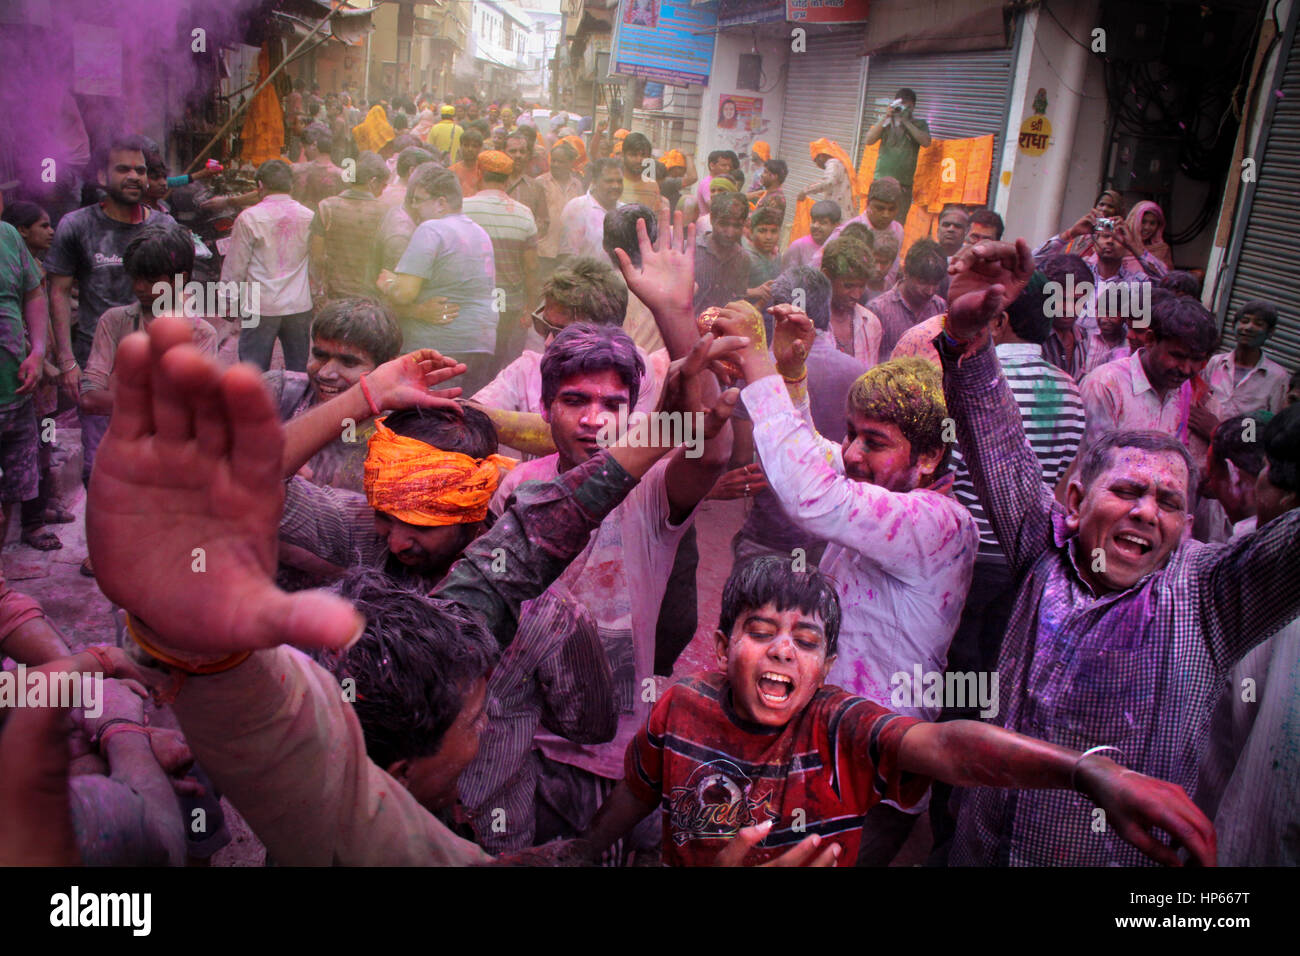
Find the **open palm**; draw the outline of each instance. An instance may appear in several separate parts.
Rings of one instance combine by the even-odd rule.
[[[361,619],[344,599],[318,591],[287,595],[275,588],[276,536],[283,498],[280,471],[283,437],[271,400],[254,369],[243,365],[225,372],[193,348],[189,323],[165,317],[122,341],[117,354],[114,415],[96,458],[87,508],[87,537],[98,583],[105,594],[148,627],[167,650],[211,659],[241,650],[291,643],[309,646],[342,646],[357,633]]]

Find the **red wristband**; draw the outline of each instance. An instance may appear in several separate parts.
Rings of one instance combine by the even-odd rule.
[[[364,396],[373,415],[377,416],[381,414],[381,410],[377,405],[370,390],[368,383],[364,374],[360,376],[359,382]]]

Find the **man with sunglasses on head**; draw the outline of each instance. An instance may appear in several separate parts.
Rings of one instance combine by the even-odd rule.
[[[628,304],[628,289],[607,261],[581,256],[556,270],[543,286],[541,304],[532,314],[533,329],[547,348],[558,333],[571,324],[580,323],[622,327]],[[542,410],[541,351],[527,349],[473,396],[472,400],[486,409],[540,414]],[[638,399],[633,411],[654,411],[659,391],[656,365],[645,351],[637,347],[645,366]]]
[[[404,344],[411,350],[431,348],[468,367],[456,382],[470,396],[490,380],[496,343],[498,316],[492,305],[496,274],[492,242],[486,231],[463,214],[460,182],[454,173],[432,162],[416,167],[408,180],[405,208],[417,227],[394,272],[382,271],[376,284],[393,308],[401,326]]]

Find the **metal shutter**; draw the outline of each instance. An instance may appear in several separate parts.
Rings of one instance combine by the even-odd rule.
[[[859,28],[830,35],[819,35],[809,30],[806,53],[790,53],[779,150],[774,156],[788,162],[789,172],[784,188],[787,198],[787,226],[793,219],[795,194],[819,179],[822,174],[809,157],[809,143],[823,137],[831,139],[844,148],[855,164],[859,161],[858,147],[863,71],[866,60],[861,54],[863,43],[862,32]]]
[[[1300,261],[1294,254],[1294,237],[1297,212],[1300,208],[1300,42],[1300,30],[1295,31],[1278,94],[1273,97],[1274,110],[1257,173],[1258,178],[1247,209],[1245,227],[1238,243],[1239,255],[1231,283],[1227,308],[1221,319],[1230,319],[1246,301],[1264,298],[1278,305],[1279,323],[1264,349],[1269,355],[1293,371],[1300,369]],[[1235,333],[1229,320],[1223,328],[1225,347],[1235,347]]]
[[[861,141],[899,88],[908,87],[917,93],[916,114],[927,122],[932,136],[937,139],[956,139],[995,134],[989,196],[990,200],[999,174],[1003,135],[1007,121],[1013,75],[1013,49],[1002,50],[916,55],[874,56],[869,60],[861,126]]]

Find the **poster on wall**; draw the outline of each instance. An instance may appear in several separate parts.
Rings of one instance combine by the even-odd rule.
[[[770,128],[770,121],[763,119],[763,98],[722,93],[719,98],[718,112],[716,122],[718,149],[733,150],[741,159],[744,166],[748,170],[751,146],[755,140],[764,139]]]
[[[786,0],[786,20],[791,21],[813,23],[850,23],[867,22],[869,4],[868,0]]]
[[[674,86],[707,85],[713,56],[717,18],[717,2],[694,4],[682,0],[620,0],[611,53],[612,73],[633,76]]]

